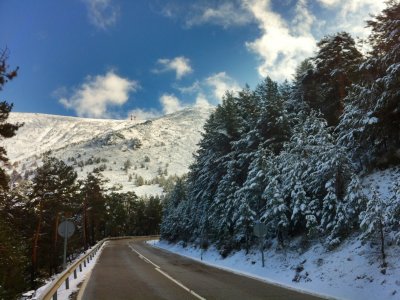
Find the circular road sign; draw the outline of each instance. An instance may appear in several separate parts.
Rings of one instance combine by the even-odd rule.
[[[72,236],[75,230],[75,225],[70,221],[64,221],[60,223],[58,227],[58,233],[60,236],[65,238],[66,237],[68,238]]]

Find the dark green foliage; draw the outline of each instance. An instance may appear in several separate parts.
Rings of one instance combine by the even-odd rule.
[[[32,281],[40,274],[44,272],[44,268],[47,267],[47,272],[50,276],[57,271],[61,263],[61,256],[62,244],[57,234],[57,228],[62,219],[70,216],[77,212],[79,208],[79,204],[75,197],[77,189],[75,182],[77,175],[73,168],[65,164],[64,162],[52,157],[45,157],[42,166],[36,170],[36,174],[33,180],[33,189],[31,199],[31,204],[35,209],[36,213],[35,228],[32,238]]]
[[[9,193],[9,178],[2,166],[0,169],[0,299],[7,299],[13,298],[25,289],[27,278],[28,258],[28,247],[24,239],[28,237],[17,229],[20,229],[18,219],[25,218],[30,216],[26,209],[26,203],[20,203],[18,197],[14,198],[12,193]],[[13,106],[5,101],[0,101],[0,141],[7,138],[12,138],[23,124],[16,124],[6,123]],[[8,55],[8,50],[6,49],[0,53],[0,91],[3,89],[5,84],[17,76],[18,67],[11,71],[7,63]],[[4,147],[0,145],[0,163],[3,165],[8,162],[7,154]]]
[[[162,210],[162,204],[160,198],[152,196],[152,197],[144,199],[139,199],[134,192],[128,192],[126,193],[113,193],[107,196],[107,222],[106,226],[107,235],[113,236],[154,235],[159,234]]]
[[[358,67],[362,60],[362,55],[357,49],[353,38],[347,32],[341,32],[332,36],[328,36],[322,39],[317,45],[319,49],[318,53],[313,59],[315,66],[314,72],[312,78],[317,84],[317,94],[313,102],[310,98],[311,103],[311,107],[320,110],[326,119],[329,125],[337,125],[339,118],[342,114],[344,105],[343,101],[347,94],[347,88],[359,78]]]
[[[360,67],[361,79],[358,83],[353,85],[345,101],[345,112],[339,124],[340,142],[347,146],[358,161],[361,168],[365,167],[372,168],[378,165],[384,167],[391,163],[395,164],[399,162],[399,158],[396,152],[400,146],[400,102],[399,98],[400,72],[400,46],[399,42],[400,36],[399,25],[400,5],[399,1],[389,1],[388,6],[383,12],[367,22],[372,31],[369,39],[372,50],[365,62]]]
[[[13,137],[18,129],[23,125],[19,123],[15,124],[8,123],[6,122],[13,107],[13,104],[10,104],[5,101],[0,101],[0,140]],[[8,53],[7,49],[1,52],[0,57],[0,92],[3,88],[4,84],[16,77],[18,69],[10,70],[8,64],[7,66]],[[0,168],[0,188],[4,189],[8,189],[8,177],[2,168]],[[0,162],[5,163],[8,161],[5,148],[2,146],[0,146]]]
[[[25,199],[20,199],[18,195],[1,192],[0,197],[0,299],[11,299],[26,289],[27,283],[29,277],[28,273],[30,252],[29,246],[26,242],[29,237],[26,226],[31,224],[30,219],[32,216],[32,212],[29,208]]]
[[[105,191],[103,185],[105,181],[100,173],[89,173],[86,178],[81,184],[80,188],[82,197],[82,202],[81,206],[82,212],[82,219],[83,241],[85,249],[90,245],[94,245],[98,241],[105,237],[105,230],[107,214],[106,211],[106,198],[104,194]]]

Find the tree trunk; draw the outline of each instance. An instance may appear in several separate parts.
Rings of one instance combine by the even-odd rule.
[[[381,252],[383,264],[384,267],[386,264],[386,259],[385,248],[384,231],[384,227],[381,219],[379,222],[380,237],[381,241]]]
[[[83,240],[84,250],[86,250],[88,249],[87,236],[88,235],[87,228],[88,223],[87,218],[87,194],[84,199],[83,216]]]
[[[56,217],[54,225],[53,248],[52,246],[51,260],[50,275],[50,276],[54,273],[58,272],[57,271],[58,264],[57,259],[58,258],[57,251],[58,233],[59,218],[59,214],[57,214]]]
[[[32,265],[31,278],[31,282],[34,288],[36,286],[35,281],[37,273],[37,269],[38,267],[37,263],[38,243],[41,230],[42,216],[42,211],[41,207],[42,205],[40,201],[39,207],[40,205],[39,212],[39,217],[37,225],[34,234],[33,238],[32,251]]]

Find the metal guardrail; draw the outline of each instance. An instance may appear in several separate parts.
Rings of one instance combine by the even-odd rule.
[[[100,248],[107,239],[103,239],[103,240],[97,243],[93,248],[93,249],[86,254],[71,265],[55,279],[53,283],[49,285],[37,299],[40,300],[51,300],[49,299],[57,300],[57,292],[60,286],[65,282],[66,289],[69,289],[69,279],[72,274],[74,279],[76,279],[78,275],[78,268],[80,273],[82,270],[82,266],[85,267],[94,257]]]
[[[152,236],[134,236],[112,237],[106,238],[102,240],[95,245],[92,250],[79,259],[71,265],[54,280],[52,284],[49,285],[41,294],[37,299],[40,300],[57,300],[57,292],[60,286],[65,283],[66,289],[69,289],[69,279],[72,274],[74,279],[76,279],[78,274],[77,270],[79,267],[79,272],[82,272],[82,264],[84,268],[94,257],[102,246],[104,242],[111,240],[129,239],[141,237],[151,237],[158,238],[160,235],[154,235]]]

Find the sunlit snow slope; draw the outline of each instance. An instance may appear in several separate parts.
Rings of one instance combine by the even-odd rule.
[[[15,137],[4,141],[11,165],[24,176],[40,164],[44,152],[51,151],[50,155],[62,159],[67,163],[74,166],[80,178],[84,178],[87,174],[97,167],[109,181],[109,187],[113,186],[122,191],[134,190],[140,195],[160,194],[162,190],[159,185],[149,182],[159,176],[181,175],[187,173],[188,167],[193,160],[193,154],[196,150],[204,124],[212,110],[201,108],[188,108],[183,110],[157,119],[144,121],[120,120],[107,120],[91,119],[28,113],[11,113],[9,119],[11,123],[21,122],[25,123]],[[149,181],[143,185],[142,180]]]

